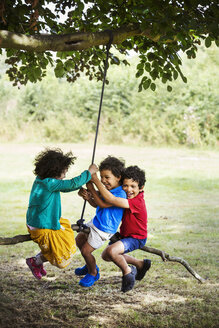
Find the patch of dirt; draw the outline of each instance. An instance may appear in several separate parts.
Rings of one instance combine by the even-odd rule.
[[[135,288],[131,291],[125,294],[120,291],[121,287],[121,273],[116,271],[107,272],[101,271],[101,278],[95,285],[90,288],[83,288],[78,285],[79,278],[74,275],[74,271],[72,267],[62,271],[49,265],[46,266],[47,272],[47,277],[38,282],[21,260],[21,262],[9,262],[1,263],[0,270],[0,328],[47,327],[47,328],[58,327],[90,328],[101,327],[107,328],[130,327],[169,327],[165,321],[158,321],[165,316],[171,323],[171,320],[177,320],[177,313],[186,314],[188,319],[189,312],[195,318],[186,321],[184,316],[181,318],[182,324],[175,327],[203,327],[201,326],[188,326],[189,322],[193,322],[196,318],[193,311],[198,308],[198,304],[203,304],[206,300],[195,292],[195,288],[191,291],[186,290],[186,283],[180,282],[181,286],[162,285],[162,279],[153,275],[153,271],[142,282],[136,282]],[[216,327],[213,320],[209,327]],[[199,286],[198,283],[193,281],[195,286]],[[216,311],[217,307],[215,305],[215,314],[217,318]]]

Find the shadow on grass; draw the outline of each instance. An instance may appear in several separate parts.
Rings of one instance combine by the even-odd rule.
[[[179,278],[171,272],[171,266],[163,271],[159,265],[155,266],[143,281],[137,282],[133,290],[125,294],[121,292],[121,273],[117,271],[101,270],[101,278],[91,289],[83,288],[78,285],[79,277],[75,276],[72,268],[62,271],[48,265],[48,277],[39,281],[35,280],[27,268],[15,262],[3,262],[0,267],[0,328],[47,327],[61,327],[92,328],[96,327],[113,328],[147,328],[156,327],[165,328],[169,327],[180,328],[184,327],[205,328],[218,328],[217,294],[215,292],[215,285],[201,286],[191,278]]]

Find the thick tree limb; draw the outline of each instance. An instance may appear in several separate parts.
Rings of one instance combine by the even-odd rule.
[[[23,235],[17,235],[13,237],[4,237],[6,238],[0,237],[0,245],[12,245],[25,242],[26,241],[30,241],[31,239],[30,234],[27,234]],[[73,231],[79,232],[79,226],[76,224],[72,224],[71,227]],[[89,232],[89,228],[85,229],[83,229],[83,232],[87,233]]]
[[[57,35],[48,34],[28,35],[15,33],[5,30],[0,30],[0,48],[11,48],[20,50],[24,50],[37,52],[52,51],[79,51],[88,49],[94,46],[105,45],[109,42],[109,31],[95,32],[81,32],[69,34]],[[121,44],[125,40],[133,36],[138,35],[142,35],[156,42],[160,39],[161,35],[153,36],[150,29],[148,29],[143,32],[139,29],[134,27],[135,26],[130,25],[113,31],[113,44]],[[166,39],[165,42],[169,42]]]
[[[171,256],[167,253],[161,250],[155,248],[147,247],[149,246],[145,246],[141,248],[141,250],[157,255],[161,257],[163,261],[168,261],[177,262],[183,265],[199,282],[203,283],[206,281],[196,273],[185,260],[177,257]],[[13,245],[19,243],[32,240],[29,234],[25,234],[27,235],[17,235],[13,237],[10,238],[6,237],[7,238],[0,237],[0,245]],[[73,231],[79,232],[79,226],[76,224],[72,224],[71,227]],[[89,228],[85,228],[84,230],[83,228],[83,232],[87,233],[89,232]],[[114,242],[118,240],[120,240],[119,239],[113,236],[113,240]]]
[[[158,249],[153,248],[146,246],[145,246],[141,248],[143,251],[158,255],[161,257],[163,261],[168,261],[177,262],[181,264],[196,278],[199,282],[204,283],[205,281],[205,279],[204,279],[195,272],[188,263],[188,262],[183,259],[182,259],[178,257],[171,256],[167,253]]]

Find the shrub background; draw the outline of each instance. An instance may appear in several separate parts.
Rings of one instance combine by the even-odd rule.
[[[212,46],[207,49],[201,47],[196,60],[183,58],[183,71],[189,80],[186,84],[179,78],[172,83],[173,91],[167,92],[167,86],[160,83],[154,93],[149,89],[138,93],[138,87],[139,79],[135,78],[135,68],[137,64],[136,58],[132,57],[130,60],[131,66],[110,66],[108,73],[109,84],[105,88],[99,138],[105,143],[136,143],[156,145],[166,144],[171,145],[181,144],[191,146],[216,146],[218,142],[219,112],[219,78],[218,69],[219,63],[218,48]],[[0,66],[0,122],[1,126],[0,135],[0,141],[19,141],[70,142],[87,141],[92,138],[95,131],[102,84],[98,82],[90,81],[84,76],[73,84],[69,84],[63,79],[56,79],[52,70],[48,71],[46,78],[39,83],[23,86],[19,89],[13,87],[5,74],[5,65],[1,57]]]

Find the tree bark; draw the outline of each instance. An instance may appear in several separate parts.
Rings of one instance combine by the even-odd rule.
[[[28,35],[15,33],[5,30],[0,30],[0,48],[8,48],[22,50],[32,51],[36,52],[53,51],[79,51],[88,49],[94,46],[106,45],[109,41],[109,29],[101,32],[78,32],[76,33],[59,35],[43,34]],[[149,28],[143,32],[139,29],[132,25],[128,25],[128,26],[121,28],[112,31],[113,35],[113,44],[121,44],[125,40],[133,36],[138,35],[142,35],[155,42],[159,41],[161,36],[159,35],[154,36]],[[173,41],[174,40],[165,40],[165,43]]]
[[[187,261],[178,257],[171,256],[167,253],[161,250],[155,248],[147,247],[149,246],[145,246],[141,248],[141,250],[157,255],[161,257],[163,261],[168,261],[177,262],[183,265],[199,282],[204,283],[206,279],[204,279],[195,272],[188,263]],[[0,245],[13,245],[19,243],[32,240],[31,239],[30,234],[25,234],[27,235],[17,235],[13,237],[0,237]],[[76,224],[72,224],[71,227],[73,231],[79,232],[80,230],[78,225]],[[89,233],[89,229],[88,227],[82,230],[82,231],[86,233]],[[120,240],[113,236],[113,240],[114,242],[118,240]]]

